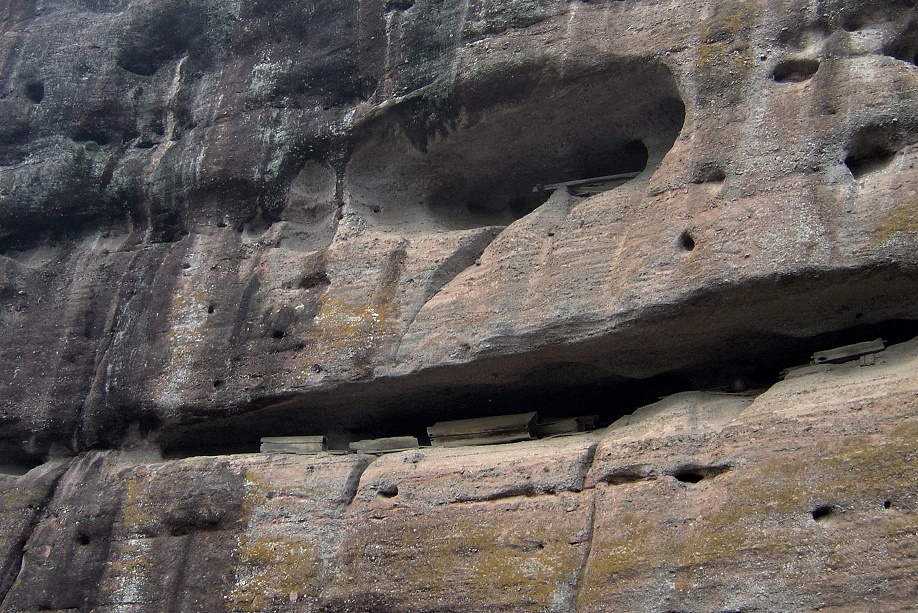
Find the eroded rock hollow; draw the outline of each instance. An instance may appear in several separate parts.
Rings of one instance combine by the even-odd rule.
[[[916,531],[914,341],[918,328],[918,12],[912,0],[829,2],[576,0],[12,0],[0,5],[0,301],[0,597],[2,610],[603,611],[906,610],[915,599]],[[548,419],[595,415],[601,430],[567,438],[452,450],[427,447],[433,423],[531,412]],[[363,439],[415,435],[422,448],[393,454],[256,455],[261,437],[324,435],[333,453]],[[881,338],[885,349],[842,364],[807,364],[814,352]]]

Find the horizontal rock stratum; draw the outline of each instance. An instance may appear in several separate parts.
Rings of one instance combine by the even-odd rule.
[[[9,0],[0,6],[0,461],[2,469],[1,610],[680,611],[907,610],[915,600],[914,349],[918,318],[918,16],[914,0],[827,2],[743,0]],[[426,434],[434,422],[533,412],[548,418],[598,414],[601,433],[491,447],[308,457],[254,455],[261,437],[325,435],[333,451],[359,440]],[[875,361],[777,374],[818,351],[881,337],[891,345]]]
[[[380,456],[350,455],[297,456],[249,454],[150,463],[122,451],[90,452],[71,460],[50,462],[18,478],[4,477],[0,505],[6,595],[2,610],[187,611],[911,611],[918,593],[914,575],[918,561],[918,499],[914,468],[918,455],[918,341],[890,347],[869,368],[856,362],[803,369],[759,395],[685,391],[648,406],[598,433],[512,444],[461,448],[425,448]]]

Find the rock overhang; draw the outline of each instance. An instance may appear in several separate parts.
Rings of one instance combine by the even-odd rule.
[[[99,88],[63,95],[74,81],[75,58],[42,47],[34,35],[10,76],[13,128],[3,175],[10,299],[9,361],[29,342],[55,365],[55,383],[24,401],[29,408],[5,410],[39,455],[54,442],[65,447],[118,445],[132,424],[174,433],[194,423],[241,414],[266,428],[318,426],[331,407],[351,424],[387,422],[408,401],[419,416],[440,397],[466,398],[453,407],[470,407],[502,386],[508,398],[537,379],[547,387],[610,386],[660,375],[699,381],[707,371],[734,377],[809,337],[885,321],[914,319],[914,206],[900,195],[914,190],[915,118],[910,38],[895,12],[850,7],[807,24],[787,22],[754,3],[726,7],[686,4],[681,20],[655,12],[643,36],[627,28],[638,6],[550,3],[520,20],[475,7],[465,22],[452,3],[436,9],[423,3],[380,11],[342,3],[335,18],[283,19],[288,25],[329,23],[343,37],[332,47],[266,35],[280,8],[260,4],[231,17],[213,2],[189,7],[192,19],[143,64],[122,39],[112,56],[93,50],[100,66],[85,73]],[[615,171],[607,161],[638,140],[648,152],[641,176],[588,200],[562,194],[530,212],[520,195],[541,183]],[[92,26],[102,39],[111,23],[139,28],[138,45],[164,8],[133,1],[126,12],[100,12]],[[78,12],[27,16],[36,33],[88,17]],[[49,334],[28,323],[40,299],[55,324]],[[38,390],[49,375],[38,370],[10,388]],[[438,45],[419,45],[439,15]],[[298,63],[326,68],[296,71],[282,56],[295,52]],[[230,39],[201,38],[204,22],[221,32]],[[451,392],[481,378],[490,382],[478,391]],[[857,92],[843,100],[831,93],[857,82]],[[48,238],[49,225],[79,230]],[[206,43],[206,63],[188,50]],[[357,62],[337,61],[356,47]],[[233,43],[233,24],[248,24]],[[22,190],[38,176],[43,189]],[[50,163],[30,175],[46,152]]]

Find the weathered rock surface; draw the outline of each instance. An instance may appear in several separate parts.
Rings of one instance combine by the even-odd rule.
[[[606,384],[666,374],[699,387],[789,365],[787,352],[813,350],[803,339],[888,321],[916,319],[915,157],[918,111],[914,2],[829,2],[475,2],[460,0],[400,2],[20,1],[1,8],[0,263],[2,267],[2,448],[25,461],[152,437],[168,448],[257,444],[257,436],[328,432],[342,442],[384,431],[395,413],[419,430],[440,418],[484,413],[478,400],[514,390],[537,398],[562,386]],[[640,170],[635,180],[590,198],[532,193],[539,184]]]
[[[5,560],[22,561],[21,567],[5,563],[3,611],[66,610],[125,611],[208,610],[249,611],[911,611],[918,596],[918,496],[914,469],[918,448],[918,340],[878,353],[875,366],[823,365],[801,370],[759,395],[689,392],[667,397],[594,434],[477,448],[426,448],[380,456],[294,456],[253,454],[149,463],[119,452],[94,452],[62,464],[3,479],[2,525],[16,526],[17,536],[0,541]]]
[[[678,611],[908,610],[915,594],[915,346],[902,344],[918,332],[918,14],[913,0],[833,1],[326,0],[10,0],[0,4],[0,594],[3,610]],[[249,456],[262,436],[327,435],[334,450],[365,437],[417,436],[436,421],[538,410],[544,416],[599,415],[604,425],[629,415],[601,434],[478,449],[427,449],[394,456]],[[871,366],[818,366],[777,383],[780,369],[805,362],[813,351],[879,337],[896,343]],[[609,192],[583,197],[542,185],[633,172]],[[761,396],[722,393],[768,387]]]

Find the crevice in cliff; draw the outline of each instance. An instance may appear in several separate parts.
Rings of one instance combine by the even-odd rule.
[[[475,363],[466,368],[438,373],[442,378],[421,380],[415,378],[378,380],[286,400],[239,415],[192,425],[166,425],[158,434],[168,458],[257,452],[261,436],[327,435],[330,448],[345,450],[351,441],[392,436],[414,436],[424,445],[429,442],[426,429],[435,422],[537,411],[541,417],[565,418],[597,414],[600,428],[664,397],[684,391],[701,390],[748,394],[764,389],[776,382],[782,369],[809,363],[813,352],[881,337],[891,345],[918,336],[918,321],[893,320],[882,324],[862,326],[807,338],[746,339],[741,346],[750,348],[746,356],[724,352],[721,361],[702,361],[688,369],[642,379],[618,377],[587,361],[530,366],[526,376],[503,382],[488,369],[494,365]],[[636,470],[608,478],[610,484],[647,478],[646,471]],[[692,477],[692,471],[686,468],[685,479]],[[705,479],[714,473],[699,473]]]
[[[577,611],[578,607],[584,587],[587,568],[592,552],[595,535],[598,500],[599,493],[596,487],[591,487],[589,491],[591,508],[587,524],[587,529],[580,542],[585,545],[581,563],[575,575],[573,584],[572,599],[565,610],[572,611]],[[593,452],[590,456],[590,461],[586,471],[587,475],[593,466],[595,459],[595,452],[596,448],[594,446]]]
[[[59,474],[54,476],[43,499],[34,507],[32,518],[28,526],[12,546],[8,550],[8,555],[0,567],[0,610],[10,610],[6,605],[6,599],[9,593],[23,569],[26,546],[37,528],[45,519],[49,508],[56,494],[58,486],[69,469],[69,463],[66,468],[60,470]]]
[[[361,455],[359,460],[355,465],[345,481],[344,495],[339,502],[339,508],[343,511],[352,504],[358,492],[362,478],[369,466],[376,461],[377,456],[365,455]]]
[[[410,329],[412,323],[425,304],[444,287],[468,268],[480,263],[479,258],[487,248],[503,230],[504,226],[482,227],[459,240],[459,244],[455,251],[440,264],[430,278],[425,287],[423,298],[407,319],[403,329]],[[398,355],[398,347],[392,354]]]

